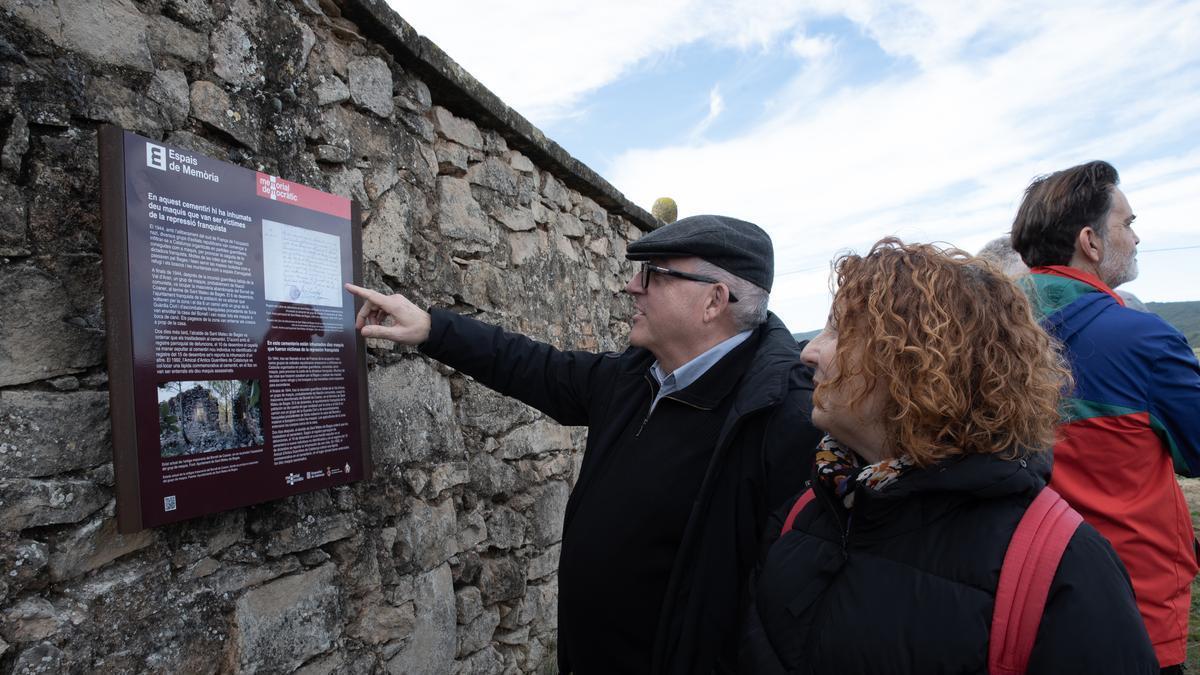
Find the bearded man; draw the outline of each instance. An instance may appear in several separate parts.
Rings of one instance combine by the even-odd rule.
[[[1200,474],[1200,367],[1184,336],[1158,316],[1129,309],[1114,288],[1137,277],[1137,246],[1140,241],[1132,227],[1135,216],[1119,184],[1118,172],[1107,162],[1094,161],[1038,178],[1028,187],[1013,224],[1012,245],[1032,272],[1020,280],[1047,330],[1061,342],[1075,378],[1074,390],[1068,400],[1061,436],[1054,448],[1054,466],[1050,485],[1111,542],[1129,572],[1141,613],[1163,672],[1180,672],[1185,657],[1191,582],[1198,568],[1190,511],[1174,476]]]

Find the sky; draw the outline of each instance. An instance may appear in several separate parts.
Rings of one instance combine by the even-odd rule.
[[[1200,301],[1200,1],[1153,2],[822,0],[679,0],[586,2],[559,0],[425,2],[389,0],[399,14],[499,97],[647,211],[657,197],[672,196],[682,217],[706,212],[754,221],[772,235],[777,259],[770,307],[796,332],[820,328],[829,309],[829,261],[844,251],[864,252],[882,236],[895,235],[907,241],[944,242],[973,252],[1008,230],[1024,189],[1034,177],[1097,158],[1114,163],[1137,219],[1140,277],[1122,287],[1146,301]]]

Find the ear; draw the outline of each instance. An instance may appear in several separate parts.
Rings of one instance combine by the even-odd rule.
[[[707,295],[704,310],[704,322],[710,322],[716,320],[722,313],[728,305],[729,290],[723,283],[711,284],[710,292]]]
[[[1077,254],[1094,264],[1098,265],[1102,261],[1104,248],[1102,239],[1096,231],[1091,226],[1086,226],[1080,230],[1076,240],[1076,248]]]

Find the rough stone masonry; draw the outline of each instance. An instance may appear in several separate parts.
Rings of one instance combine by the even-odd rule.
[[[566,348],[613,349],[623,344],[629,303],[619,292],[632,269],[622,260],[626,244],[656,222],[488,92],[377,0],[0,0],[0,672],[81,672],[523,673],[552,671],[555,645],[556,570],[563,509],[579,465],[582,431],[559,426],[408,350],[371,344],[369,381],[375,477],[368,481],[123,536],[116,534],[108,414],[96,132],[105,121],[162,141],[357,199],[363,206],[366,285],[404,291],[417,301],[467,312]]]

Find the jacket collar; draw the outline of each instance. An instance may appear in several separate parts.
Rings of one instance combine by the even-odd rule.
[[[773,405],[783,400],[787,394],[794,371],[798,369],[804,372],[811,388],[811,371],[800,362],[801,347],[783,322],[769,311],[767,320],[755,329],[754,333],[734,351],[746,349],[754,356],[746,360],[746,370],[739,380],[734,406],[737,411],[744,413]],[[630,347],[626,353],[640,352],[641,357],[630,360],[627,372],[642,374],[657,388],[654,378],[647,371],[656,358],[647,350],[640,347]],[[621,354],[611,354],[615,358]]]
[[[657,361],[650,368],[651,373],[664,389],[670,381],[673,391],[685,389],[700,378],[709,370],[753,334],[754,330],[745,330],[723,340],[709,349],[681,365],[669,374],[662,369],[661,362]]]
[[[799,361],[802,348],[785,324],[775,314],[768,312],[767,320],[755,330],[757,349],[743,380],[735,405],[738,410],[745,412],[773,405],[781,401],[786,397],[794,370],[801,369],[808,373],[808,378],[811,382],[811,371]]]
[[[1018,282],[1029,297],[1034,307],[1035,314],[1046,330],[1060,340],[1066,341],[1085,328],[1103,312],[1117,306],[1120,300],[1114,300],[1110,290],[1096,279],[1094,284],[1084,279],[1078,279],[1061,274],[1048,274],[1037,272],[1022,278]]]
[[[1049,266],[1038,266],[1031,269],[1031,274],[1038,274],[1054,276],[1074,280],[1092,287],[1109,295],[1122,306],[1125,306],[1124,299],[1095,275],[1067,265],[1053,265]]]
[[[759,327],[710,367],[693,382],[682,389],[673,392],[664,397],[680,401],[695,407],[707,410],[715,408],[734,388],[746,372],[748,361],[755,353],[756,344],[761,334]],[[646,377],[654,382],[653,374],[648,372]]]
[[[914,467],[906,471],[899,479],[879,491],[862,485],[857,487],[852,511],[855,531],[870,538],[892,535],[921,527],[963,501],[1000,498],[1039,491],[1048,481],[1052,465],[1052,457],[1050,452],[1027,452],[1011,459],[1006,455],[962,455],[944,460],[928,467]],[[823,480],[813,480],[814,489],[825,493],[826,501],[844,522],[848,511]]]
[[[885,490],[875,493],[872,497],[899,498],[923,493],[952,492],[971,494],[982,497],[996,497],[1023,492],[1044,484],[1049,478],[1052,461],[1050,452],[1023,453],[1017,458],[1009,459],[1007,454],[974,454],[952,457],[925,468],[913,468]]]

